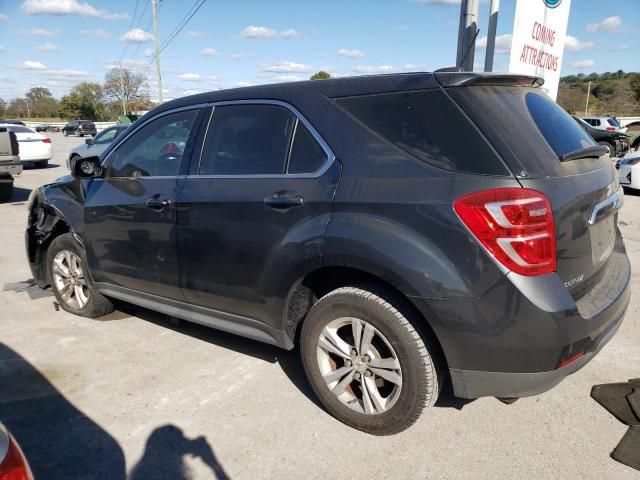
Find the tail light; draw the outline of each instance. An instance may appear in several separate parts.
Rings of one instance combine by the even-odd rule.
[[[607,127],[606,130],[609,131],[615,131],[618,130],[614,127]]]
[[[41,141],[45,143],[49,143],[49,144],[51,143],[51,139],[49,138],[45,138],[41,140]]]
[[[6,435],[8,442],[6,453],[4,459],[0,460],[0,480],[34,480],[31,471],[22,451],[13,438],[8,433],[0,432],[4,436]]]
[[[181,151],[175,143],[171,142],[166,144],[162,147],[161,152],[163,154],[179,154],[183,153]]]
[[[556,244],[554,223],[551,206],[547,198],[540,192],[523,188],[499,188],[465,195],[454,202],[454,210],[463,222],[488,251],[504,266],[516,273],[529,276],[546,274],[556,271]]]

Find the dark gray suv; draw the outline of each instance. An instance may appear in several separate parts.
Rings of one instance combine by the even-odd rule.
[[[109,313],[114,298],[291,350],[299,342],[303,365],[315,393],[329,412],[348,425],[375,434],[391,434],[409,427],[426,407],[435,404],[444,382],[451,382],[455,395],[466,398],[493,396],[511,398],[542,393],[587,363],[617,331],[629,302],[630,266],[616,221],[623,198],[614,167],[600,148],[573,119],[538,89],[539,79],[520,76],[438,72],[351,78],[252,87],[201,94],[172,101],[153,109],[113,142],[101,156],[73,160],[72,175],[36,190],[30,201],[26,243],[33,276],[41,286],[51,285],[62,308],[91,318]]]

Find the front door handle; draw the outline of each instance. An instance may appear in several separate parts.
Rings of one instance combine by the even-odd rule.
[[[152,197],[146,201],[146,205],[150,208],[157,211],[160,211],[171,204],[170,200],[166,199],[167,198]]]
[[[272,195],[265,198],[263,203],[268,207],[277,210],[285,210],[294,207],[302,206],[304,203],[304,199],[302,196],[296,195],[292,193],[277,193]]]

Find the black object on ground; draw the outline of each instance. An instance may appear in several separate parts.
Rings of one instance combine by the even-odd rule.
[[[624,383],[620,383],[597,385],[592,388],[591,396],[620,421],[630,427],[623,438],[611,454],[612,458],[621,463],[640,471],[640,379],[634,379]]]

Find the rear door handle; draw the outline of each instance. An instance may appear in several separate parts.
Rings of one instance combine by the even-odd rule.
[[[302,206],[304,203],[304,197],[290,193],[277,193],[264,198],[264,204],[270,208],[278,210],[283,210],[288,209],[294,207]]]
[[[152,197],[146,201],[146,206],[154,210],[160,211],[171,204],[171,203],[168,199],[164,198],[162,198]]]

